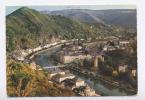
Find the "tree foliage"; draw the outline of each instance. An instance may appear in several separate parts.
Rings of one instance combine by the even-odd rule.
[[[27,64],[22,63],[15,61],[11,59],[8,59],[7,62],[7,92],[8,96],[17,96],[19,97],[24,96],[28,97],[26,96],[73,96],[74,94],[68,89],[60,87],[51,83],[49,83],[49,79],[44,71],[42,71],[31,69],[29,65]]]

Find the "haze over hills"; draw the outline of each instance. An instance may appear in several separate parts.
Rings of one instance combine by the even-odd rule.
[[[66,10],[62,10],[58,11],[46,12],[46,11],[42,13],[45,13],[53,15],[60,15],[74,19],[77,19],[83,22],[95,23],[98,22],[105,24],[121,26],[130,27],[136,27],[136,10],[134,9],[117,9],[101,10],[95,10],[79,9],[70,9]]]

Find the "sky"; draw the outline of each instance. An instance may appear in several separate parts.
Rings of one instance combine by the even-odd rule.
[[[77,6],[79,5],[71,5],[73,6],[70,5],[68,6],[27,6],[27,7],[40,11],[45,11],[43,10],[52,11],[60,10],[69,9],[83,9],[98,10],[113,9],[136,9],[135,5],[83,5]],[[6,15],[7,15],[20,8],[24,6],[7,6],[6,9]]]

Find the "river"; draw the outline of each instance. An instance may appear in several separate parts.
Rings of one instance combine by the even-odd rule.
[[[48,49],[40,52],[36,54],[35,53],[34,60],[36,63],[37,64],[43,67],[53,66],[55,63],[53,59],[52,58],[52,54],[53,54],[57,51],[61,49],[61,45],[56,46],[51,48],[48,48]]]
[[[95,90],[99,92],[104,94],[106,96],[125,96],[132,95],[132,93],[128,93],[128,92],[115,87],[109,86],[98,80],[94,81],[89,78],[87,78],[81,75],[77,75],[76,73],[77,76],[85,80],[86,83]],[[55,64],[55,63],[52,58],[52,55],[57,51],[61,49],[61,45],[56,46],[58,47],[53,47],[48,49],[44,51],[42,51],[36,54],[34,58],[34,60],[36,63],[37,64],[43,67],[45,67],[50,66]]]

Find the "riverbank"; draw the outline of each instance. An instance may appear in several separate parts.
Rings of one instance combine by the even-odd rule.
[[[110,80],[107,78],[101,75],[97,75],[95,76],[87,71],[80,72],[82,71],[79,69],[75,69],[73,66],[72,69],[68,69],[71,70],[70,72],[72,72],[73,69],[75,74],[76,73],[77,73],[76,76],[78,73],[78,77],[83,78],[87,81],[89,85],[95,89],[97,91],[103,95],[107,96],[108,95],[113,96],[111,95],[117,96],[121,96],[121,95],[125,96],[137,94],[132,92],[135,92],[131,90],[127,90],[129,89],[121,86],[120,87],[120,83],[116,81]],[[41,62],[41,61],[45,61],[43,60],[47,61],[48,64],[49,62],[49,60],[52,59],[51,56],[52,54],[53,56],[54,52],[50,50],[46,49],[48,50],[37,53],[37,55],[42,55],[42,59],[38,61],[35,62],[39,63],[43,63],[45,62]],[[43,57],[44,55],[50,58],[50,59]],[[58,48],[57,46],[55,49],[54,47],[54,50]],[[66,68],[68,68],[68,65],[66,65]],[[46,55],[49,53],[51,55]],[[95,81],[98,81],[96,84]],[[91,43],[89,44],[93,44],[95,43]],[[85,78],[86,77],[88,78]]]
[[[80,75],[85,77],[82,78],[91,79],[92,81],[96,81],[96,80],[102,83],[110,88],[118,88],[119,91],[123,91],[126,92],[126,95],[132,95],[136,94],[136,90],[130,89],[127,88],[122,86],[119,82],[108,79],[107,78],[103,76],[98,74],[95,76],[91,73],[85,72],[87,71],[82,71],[78,68],[70,66],[71,67],[65,67],[70,70],[75,74],[78,75],[79,78]],[[104,95],[108,95],[110,94],[102,93],[104,92],[100,93]]]

